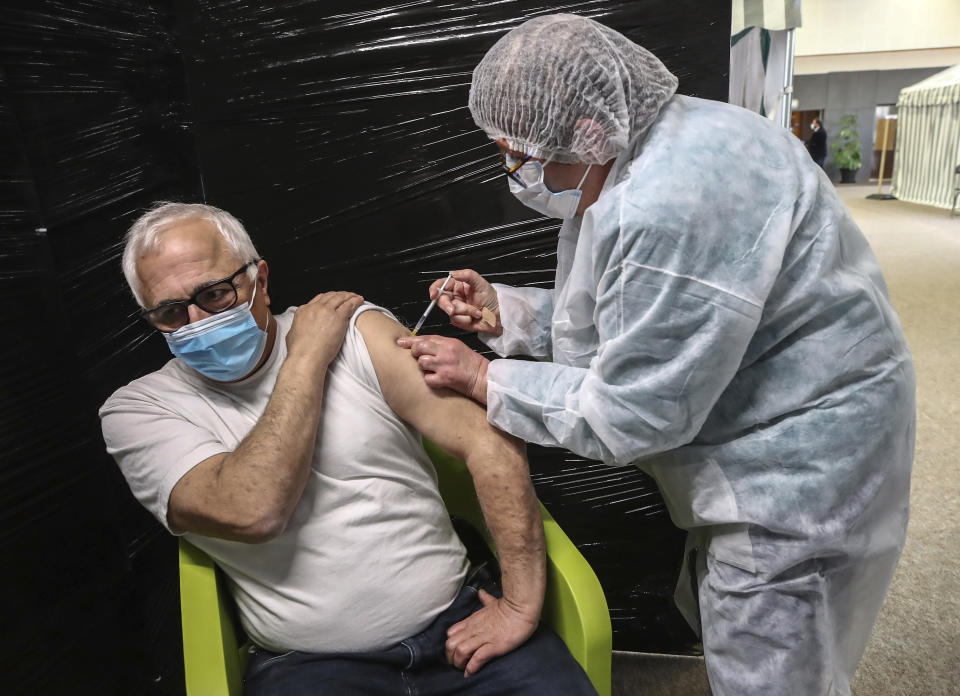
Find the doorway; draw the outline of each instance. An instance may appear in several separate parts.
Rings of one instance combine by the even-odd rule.
[[[888,180],[892,177],[897,127],[897,105],[878,105],[875,110],[875,123],[873,145],[873,157],[870,178],[874,180],[880,179],[880,170],[881,160],[883,160],[883,179]],[[882,157],[885,150],[886,156]]]
[[[801,111],[793,111],[791,114],[791,121],[790,126],[791,130],[796,137],[805,142],[809,137],[811,133],[809,126],[813,119],[822,119],[821,110],[805,110]]]

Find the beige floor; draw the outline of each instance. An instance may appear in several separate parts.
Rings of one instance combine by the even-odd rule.
[[[960,216],[951,219],[948,211],[891,200],[868,200],[865,195],[877,191],[875,186],[839,186],[840,194],[877,254],[913,355],[918,379],[918,434],[911,495],[911,516],[905,550],[864,657],[852,685],[853,696],[960,696]],[[623,653],[614,653],[614,696],[697,696],[708,693],[702,659]]]
[[[911,514],[906,547],[868,648],[852,685],[855,696],[955,696],[960,693],[960,217],[951,219],[948,211],[901,202],[865,199],[876,187],[840,187],[841,195],[878,256],[914,358],[917,373],[918,421],[917,446],[911,493]]]

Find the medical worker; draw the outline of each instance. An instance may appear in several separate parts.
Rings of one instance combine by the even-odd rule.
[[[439,301],[456,327],[474,331],[500,356],[528,355],[539,361],[500,359],[489,362],[455,339],[431,336],[398,340],[416,356],[430,386],[453,388],[487,404],[489,422],[517,437],[613,464],[635,463],[657,481],[675,523],[690,532],[677,603],[701,635],[714,696],[846,694],[904,544],[915,429],[915,378],[911,358],[876,259],[831,184],[791,132],[736,106],[676,95],[677,80],[654,55],[596,21],[563,14],[532,19],[500,38],[475,69],[469,99],[472,116],[502,152],[509,187],[520,201],[543,215],[562,219],[554,290],[490,284],[473,270],[455,271],[452,293]]]

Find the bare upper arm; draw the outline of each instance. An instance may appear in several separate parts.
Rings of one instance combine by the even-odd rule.
[[[416,360],[407,349],[399,347],[396,343],[397,338],[409,335],[409,331],[394,320],[378,311],[366,311],[357,318],[357,327],[363,337],[372,360],[381,389],[388,404],[401,418],[445,450],[464,460],[473,443],[494,435],[505,438],[510,437],[488,424],[485,410],[473,401],[448,389],[433,389],[427,385]]]

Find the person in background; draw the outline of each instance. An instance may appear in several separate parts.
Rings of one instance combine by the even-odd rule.
[[[503,359],[487,360],[454,338],[434,336],[399,338],[418,359],[428,385],[455,389],[487,405],[488,422],[520,438],[615,465],[634,463],[656,479],[674,522],[689,532],[677,597],[688,620],[701,634],[713,696],[846,695],[905,542],[916,419],[914,367],[877,261],[831,184],[791,132],[743,108],[675,94],[678,81],[653,54],[596,21],[563,13],[531,19],[498,39],[474,70],[468,104],[474,119],[498,148],[509,188],[521,202],[543,215],[561,219],[554,289],[491,284],[474,270],[458,270],[439,304],[459,330],[475,331]],[[535,361],[505,359],[522,353]]]
[[[820,119],[814,118],[810,125],[811,130],[813,131],[811,137],[804,143],[812,159],[823,169],[825,159],[827,152],[827,133],[823,127]]]
[[[254,645],[245,676],[245,695],[287,696],[317,693],[379,695],[595,694],[589,680],[555,633],[537,625],[545,586],[544,533],[522,443],[488,424],[481,407],[453,392],[430,390],[422,381],[416,362],[394,340],[410,333],[387,312],[348,292],[328,292],[276,315],[271,314],[267,267],[240,222],[224,210],[200,204],[164,203],[145,213],[128,231],[123,257],[124,274],[147,322],[161,332],[175,357],[159,369],[117,390],[100,409],[104,439],[136,498],[168,529],[206,552],[226,574],[242,625]],[[482,568],[471,568],[438,491],[435,470],[421,443],[421,433],[466,462],[500,558],[501,583]]]

